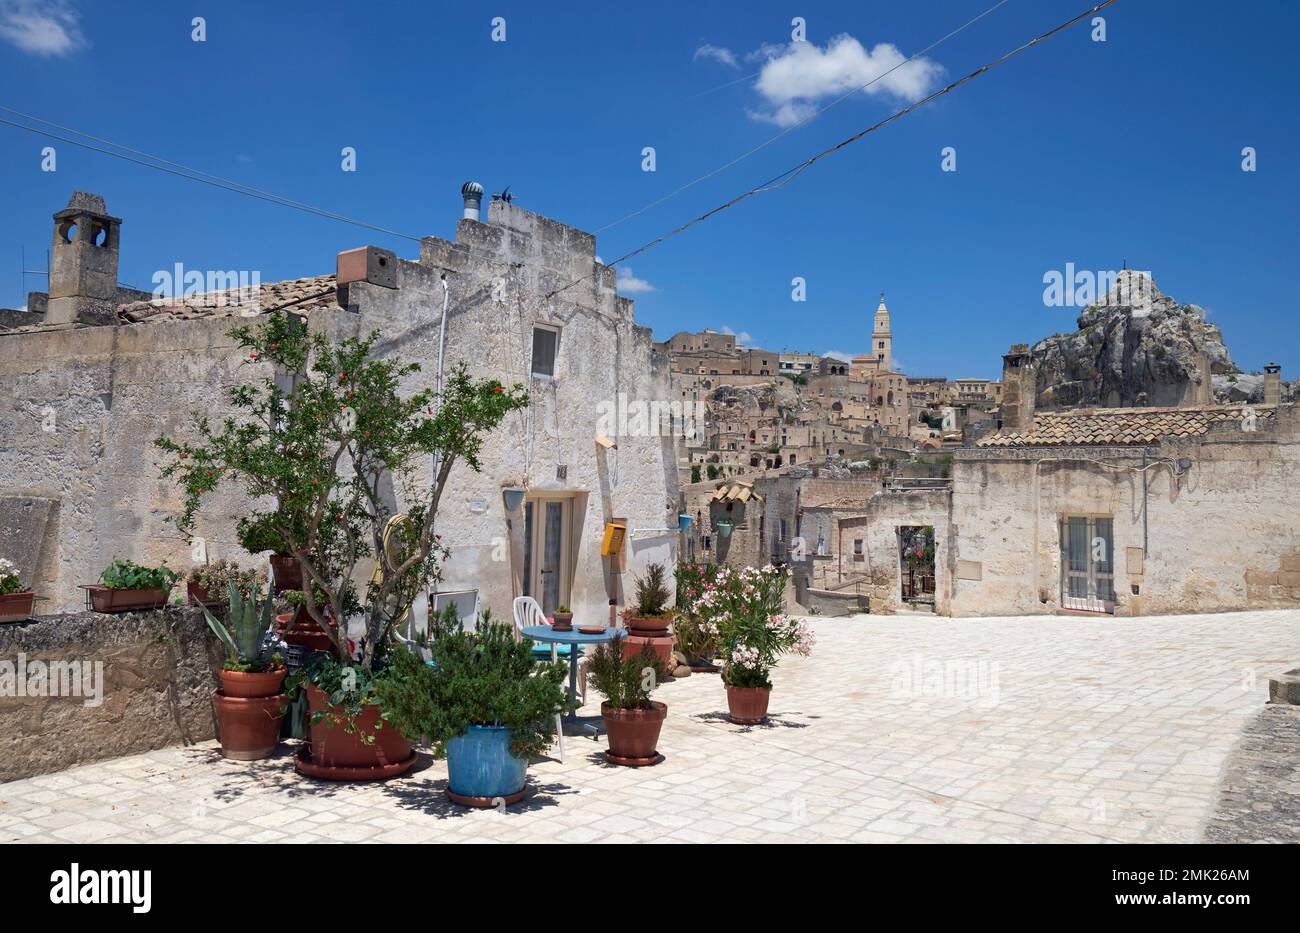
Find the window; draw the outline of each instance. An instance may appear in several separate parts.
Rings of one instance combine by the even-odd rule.
[[[865,557],[863,548],[864,540],[859,538],[854,540],[853,545],[853,561],[864,561]]]
[[[535,376],[553,377],[555,373],[555,367],[559,333],[556,329],[542,325],[533,325],[533,340],[531,372]]]

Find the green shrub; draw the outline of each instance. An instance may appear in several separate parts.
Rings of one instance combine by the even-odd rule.
[[[650,695],[668,673],[662,661],[649,645],[643,645],[639,653],[625,652],[622,638],[616,638],[611,642],[600,645],[590,658],[588,673],[590,685],[608,700],[611,706],[622,709],[651,709]]]

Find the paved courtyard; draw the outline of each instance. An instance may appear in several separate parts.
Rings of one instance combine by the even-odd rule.
[[[819,641],[810,659],[786,659],[776,673],[769,724],[745,728],[727,723],[723,688],[716,675],[697,675],[665,685],[657,695],[671,708],[659,746],[666,759],[654,768],[624,769],[602,763],[603,742],[570,734],[564,764],[546,758],[529,766],[533,796],[507,812],[462,810],[444,800],[446,765],[437,761],[386,785],[321,784],[296,776],[287,751],[269,762],[241,763],[221,759],[214,744],[171,748],[0,785],[0,841],[300,841],[369,842],[558,841],[567,842],[862,841],[1193,842],[1203,839],[1214,815],[1234,748],[1267,699],[1267,677],[1300,663],[1300,610],[1106,620],[1052,617],[957,620],[911,616],[812,620]],[[1274,809],[1273,823],[1294,833],[1300,814]],[[599,717],[595,693],[582,713]]]

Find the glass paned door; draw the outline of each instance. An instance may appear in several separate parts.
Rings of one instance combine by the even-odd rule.
[[[1113,559],[1113,518],[1107,517],[1067,516],[1061,523],[1061,600],[1063,608],[1113,613],[1115,605]]]
[[[567,498],[536,498],[525,502],[523,595],[531,596],[539,602],[545,614],[549,615],[568,601],[569,571],[568,544],[572,511],[572,500]]]

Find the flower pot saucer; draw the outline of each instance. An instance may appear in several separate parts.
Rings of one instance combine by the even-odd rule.
[[[717,665],[706,663],[693,663],[688,665],[690,669],[693,673],[720,673],[721,668]]]
[[[607,631],[607,626],[601,626],[589,625],[587,626],[578,626],[577,631],[582,634],[595,635],[602,634]]]
[[[365,781],[384,780],[404,774],[413,766],[419,756],[413,749],[408,758],[398,762],[372,766],[351,767],[322,765],[313,761],[309,745],[304,745],[296,752],[294,760],[295,768],[304,775],[321,780],[346,781]]]
[[[526,786],[517,793],[501,796],[481,796],[463,795],[453,792],[449,786],[446,790],[446,796],[453,802],[462,806],[480,809],[492,809],[502,804],[509,806],[522,801],[529,793],[530,788]]]
[[[728,714],[728,719],[732,724],[749,726],[750,725],[758,725],[764,723],[767,719],[767,715],[757,718],[741,718]]]
[[[652,766],[664,761],[665,757],[657,752],[651,756],[643,757],[630,757],[618,755],[606,750],[605,755],[607,761],[612,764],[629,767],[637,767]]]

